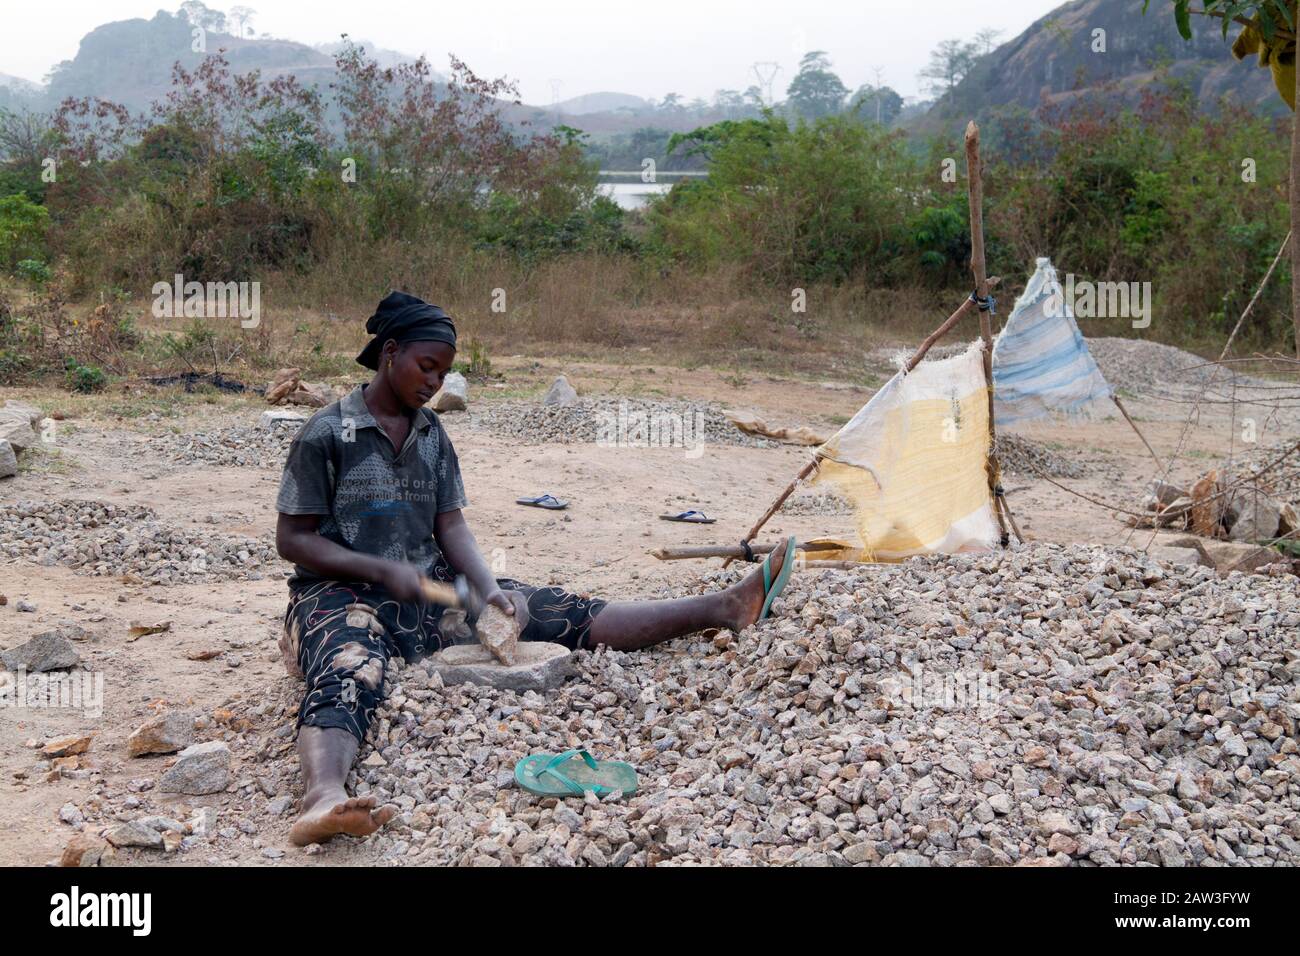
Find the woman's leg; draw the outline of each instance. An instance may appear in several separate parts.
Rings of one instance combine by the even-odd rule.
[[[762,571],[761,567],[736,584],[714,593],[677,599],[611,602],[582,598],[555,588],[534,588],[506,579],[498,579],[499,585],[524,591],[528,599],[530,621],[523,634],[524,639],[551,641],[575,648],[602,644],[621,651],[640,649],[680,636],[713,627],[739,631],[757,621],[765,596]],[[772,556],[771,571],[774,580],[781,568],[784,552]]]
[[[301,814],[289,833],[296,846],[325,841],[341,832],[362,837],[375,831],[395,815],[395,807],[378,807],[374,797],[349,797],[343,786],[382,690],[383,671],[388,655],[382,626],[368,606],[357,602],[356,589],[324,582],[308,589],[294,599],[286,618],[286,633],[308,686],[299,713],[298,751],[303,772],[304,790]]]

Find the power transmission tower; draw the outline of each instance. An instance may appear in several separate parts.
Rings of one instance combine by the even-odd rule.
[[[754,62],[752,69],[759,81],[761,89],[765,90],[766,101],[769,106],[773,105],[772,87],[775,77],[781,68],[779,63],[767,61]]]

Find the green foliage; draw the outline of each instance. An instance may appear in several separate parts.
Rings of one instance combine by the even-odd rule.
[[[102,390],[107,385],[107,379],[103,371],[97,366],[80,364],[75,359],[67,358],[65,365],[65,383],[70,390],[83,393],[89,393]]]
[[[44,250],[45,235],[49,220],[48,210],[33,202],[22,192],[0,197],[0,269],[12,270],[19,261],[40,258]]]
[[[851,117],[837,116],[791,126],[787,120],[769,113],[761,120],[726,121],[674,139],[673,145],[710,157],[709,178],[676,185],[664,200],[651,208],[649,216],[656,242],[683,261],[699,269],[725,262],[739,263],[755,275],[771,282],[808,282],[843,279],[871,267],[877,273],[872,279],[889,281],[893,260],[906,244],[906,224],[921,170],[907,155],[898,137],[873,124],[864,124]]]
[[[17,262],[14,273],[37,285],[43,285],[49,282],[52,276],[51,270],[43,261],[32,259],[24,259]]]

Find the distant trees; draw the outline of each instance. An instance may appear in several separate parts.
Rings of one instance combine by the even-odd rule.
[[[887,85],[875,86],[865,83],[853,96],[850,102],[850,111],[866,119],[870,119],[883,125],[889,125],[898,117],[903,108],[903,97]]]
[[[830,68],[830,61],[825,51],[811,51],[803,56],[798,73],[787,89],[787,104],[797,115],[810,119],[814,119],[837,114],[842,110],[849,90]]]
[[[980,56],[980,47],[977,43],[953,39],[941,41],[931,53],[929,63],[917,74],[927,91],[937,97],[949,93],[968,73]]]

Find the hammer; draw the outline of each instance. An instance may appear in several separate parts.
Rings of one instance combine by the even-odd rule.
[[[466,623],[478,638],[481,644],[501,663],[507,666],[514,665],[518,639],[518,627],[515,619],[494,605],[485,603],[482,597],[463,575],[458,575],[451,584],[426,578],[421,581],[423,596],[428,602],[464,611]]]

